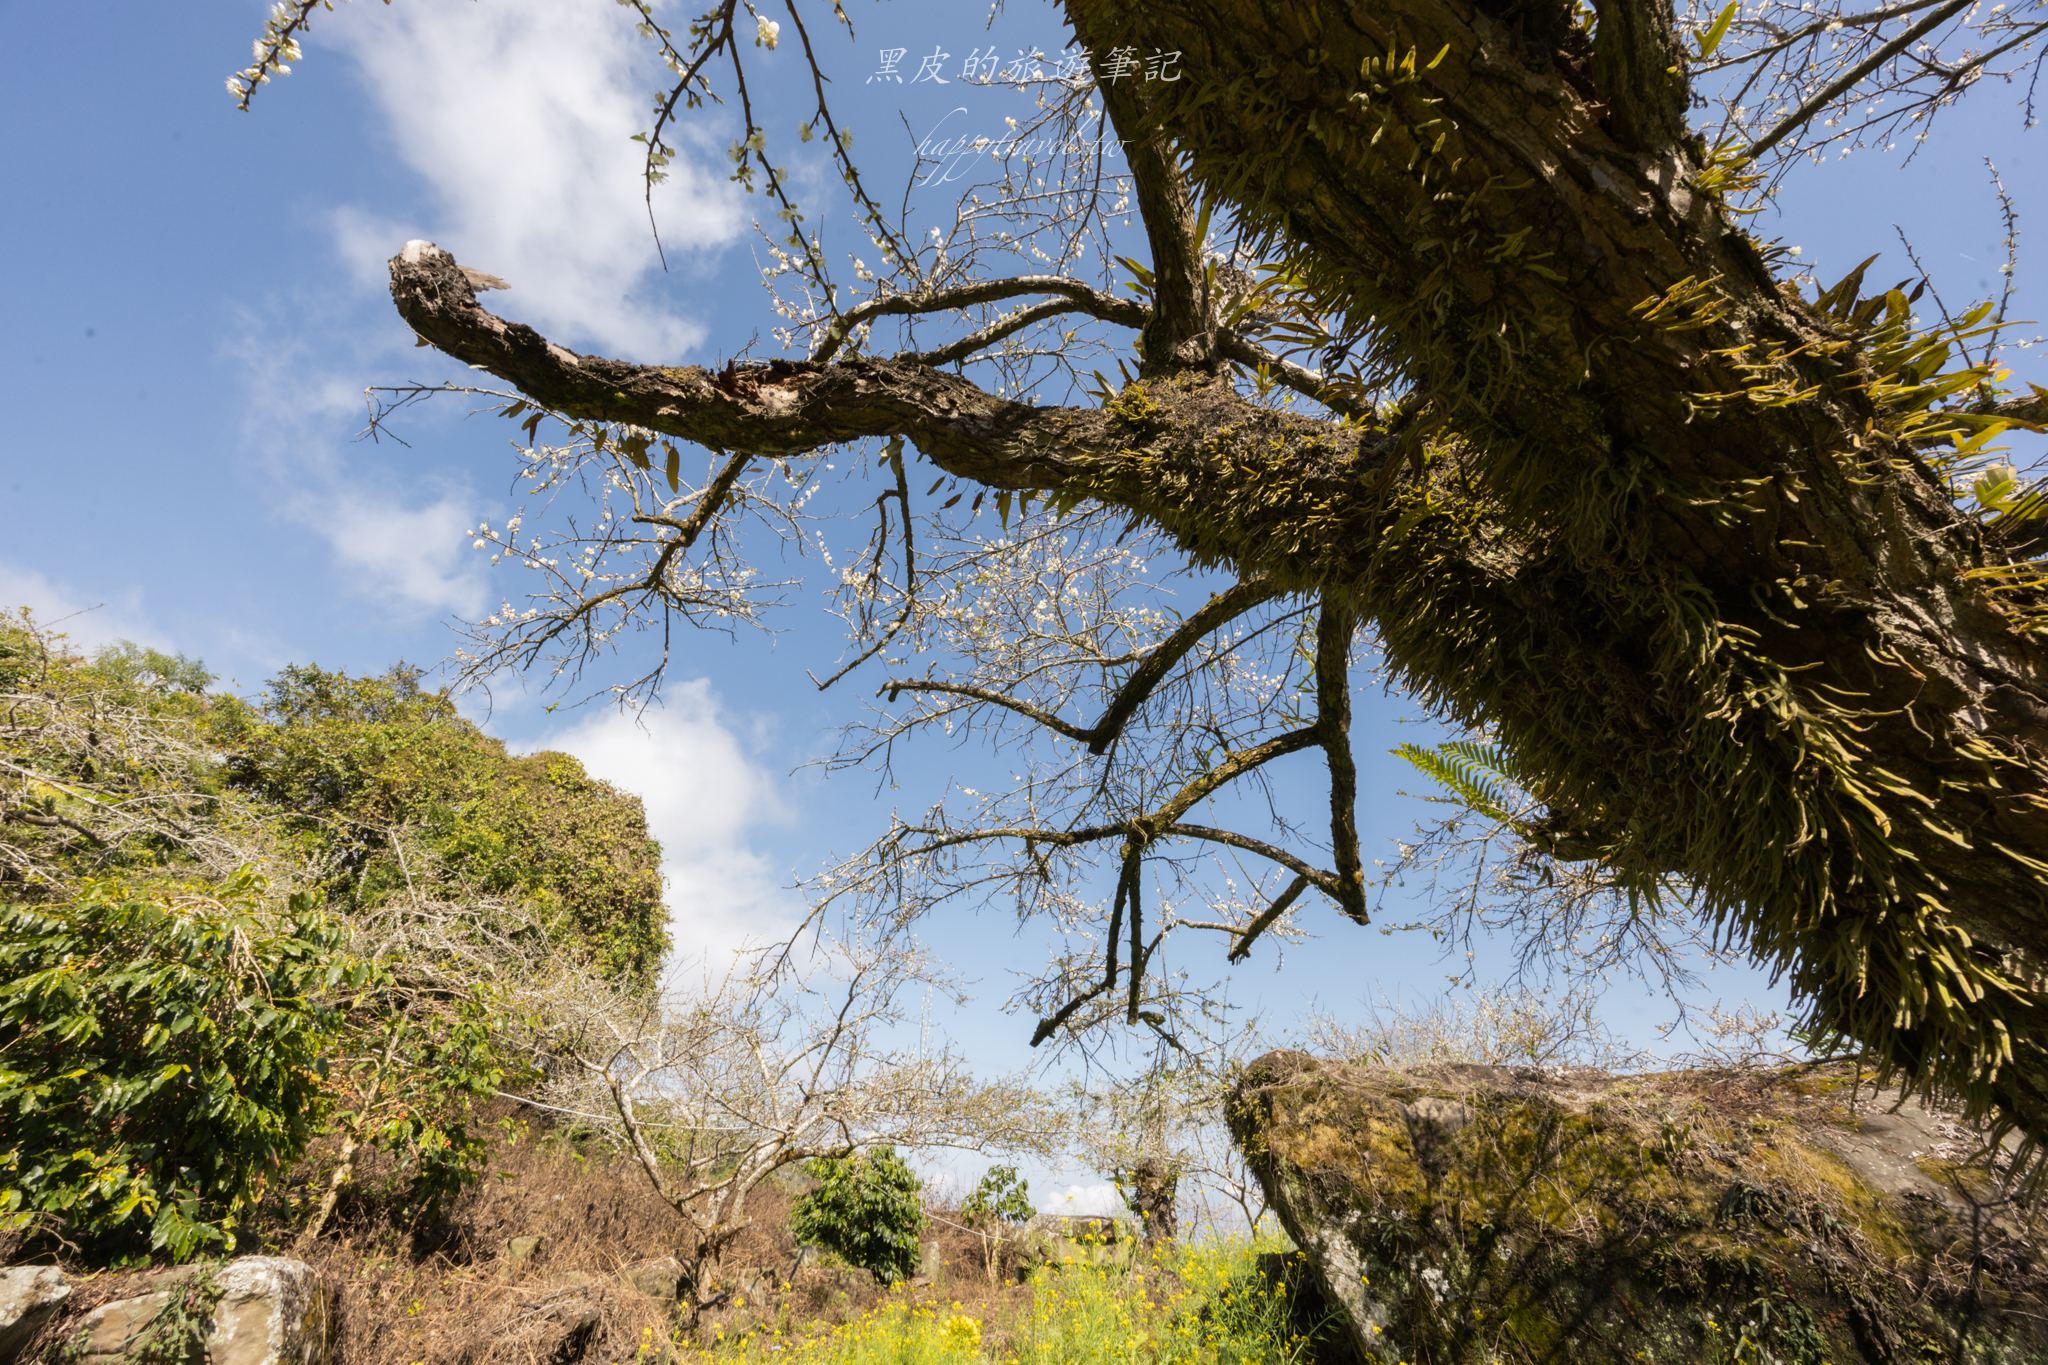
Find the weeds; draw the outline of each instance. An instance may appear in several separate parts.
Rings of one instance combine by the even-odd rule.
[[[1160,1250],[1127,1271],[1080,1262],[1043,1267],[1032,1277],[1027,1302],[1000,1317],[977,1318],[963,1304],[910,1290],[894,1292],[861,1317],[821,1333],[766,1331],[716,1338],[706,1345],[672,1347],[649,1338],[641,1347],[640,1360],[670,1360],[697,1365],[743,1365],[772,1361],[814,1365],[967,1365],[982,1362],[1022,1365],[1293,1365],[1312,1359],[1311,1342],[1291,1326],[1292,1306],[1283,1287],[1259,1269],[1259,1255],[1277,1248],[1247,1241],[1221,1241]]]

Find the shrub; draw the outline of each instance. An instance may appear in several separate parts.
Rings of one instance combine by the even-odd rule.
[[[972,1365],[984,1361],[1016,1365],[1301,1365],[1343,1354],[1341,1329],[1332,1321],[1306,1336],[1294,1327],[1295,1309],[1288,1290],[1266,1277],[1261,1255],[1282,1249],[1271,1242],[1237,1239],[1179,1248],[1156,1248],[1128,1273],[1083,1264],[1042,1270],[1030,1281],[1027,1302],[992,1300],[981,1305],[985,1320],[961,1305],[897,1292],[851,1323],[794,1334],[761,1330],[681,1350],[674,1359],[693,1365]]]
[[[476,1107],[504,1085],[514,1065],[494,1027],[494,994],[477,985],[457,997],[414,1005],[412,1012],[373,1017],[371,1032],[381,1037],[390,1062],[380,1088],[388,1100],[382,1109],[366,1103],[356,1111],[356,1121],[367,1125],[368,1140],[393,1158],[396,1198],[420,1227],[438,1227],[446,1221],[457,1198],[482,1178],[489,1150]]]
[[[790,1227],[799,1242],[829,1251],[849,1264],[869,1271],[885,1286],[907,1279],[917,1270],[919,1235],[925,1221],[919,1198],[920,1182],[890,1146],[881,1146],[869,1154],[810,1161],[804,1169],[819,1184],[792,1207]]]
[[[360,978],[334,924],[301,901],[274,917],[263,912],[261,880],[243,873],[208,895],[132,891],[120,882],[86,882],[65,902],[0,907],[0,1228],[53,1222],[89,1256],[120,1260],[158,1253],[183,1261],[205,1250],[232,1248],[237,1224],[270,1174],[300,1154],[322,1108],[323,1046],[339,1022],[326,997]]]
[[[961,1214],[980,1239],[985,1272],[992,1283],[997,1276],[1005,1226],[1026,1223],[1035,1213],[1026,1183],[1013,1166],[993,1166],[984,1175],[961,1206]]]
[[[1013,1166],[995,1166],[986,1172],[961,1207],[961,1213],[971,1224],[982,1225],[998,1223],[1020,1224],[1029,1220],[1035,1212],[1029,1196],[1028,1185]]]

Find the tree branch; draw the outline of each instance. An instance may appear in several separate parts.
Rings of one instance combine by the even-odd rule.
[[[1370,406],[1360,404],[1316,371],[1279,356],[1233,332],[1225,331],[1218,338],[1219,351],[1224,357],[1256,370],[1264,370],[1273,381],[1293,391],[1313,399],[1341,416],[1370,420],[1377,414]]]
[[[1353,552],[1377,538],[1386,520],[1377,474],[1394,446],[1384,431],[1366,426],[1343,427],[1254,405],[1222,382],[1193,377],[1148,383],[1142,404],[1129,408],[1040,407],[991,394],[963,376],[908,358],[728,365],[723,369],[646,365],[577,354],[482,308],[455,258],[431,243],[415,241],[390,262],[394,303],[419,336],[455,358],[506,380],[539,405],[576,419],[629,424],[722,450],[788,457],[867,438],[906,437],[942,470],[994,490],[1057,492],[1125,508],[1157,525],[1199,560],[1231,560],[1247,578],[1266,576],[1283,592],[1355,573]],[[1261,498],[1247,503],[1245,489],[1260,488]]]
[[[1289,909],[1309,885],[1308,876],[1298,873],[1267,908],[1241,931],[1226,958],[1234,964],[1245,959],[1255,941]]]
[[[1357,625],[1356,613],[1326,599],[1318,620],[1315,680],[1318,709],[1317,731],[1330,777],[1331,838],[1338,883],[1337,899],[1344,912],[1357,923],[1364,924],[1368,918],[1356,815],[1357,771],[1351,745],[1350,652]]]
[[[892,679],[877,690],[893,700],[898,692],[924,692],[959,696],[1008,709],[1062,735],[1087,745],[1091,755],[1102,756],[1122,733],[1135,711],[1152,693],[1172,668],[1208,635],[1252,609],[1283,594],[1265,579],[1240,583],[1210,598],[1146,655],[1120,687],[1103,715],[1091,726],[1081,727],[1029,702],[989,688],[938,680]]]
[[[1745,150],[1745,156],[1753,161],[1786,137],[1796,132],[1821,111],[1891,59],[1910,49],[1914,43],[1931,31],[1969,8],[1976,0],[1951,0],[1902,32],[1831,82]]]
[[[824,327],[810,357],[814,363],[831,359],[859,326],[885,316],[914,316],[957,310],[1032,294],[1053,294],[1062,305],[1052,311],[1074,311],[1134,328],[1144,328],[1151,312],[1136,301],[1117,298],[1077,280],[1054,275],[1033,275],[980,281],[921,294],[891,294],[870,299],[835,317]],[[924,363],[937,364],[946,362],[928,359]]]
[[[1597,25],[1593,46],[1595,85],[1608,104],[1608,124],[1620,140],[1639,147],[1664,148],[1684,135],[1687,92],[1682,72],[1682,55],[1670,0],[1596,0]]]
[[[1153,301],[1151,316],[1141,334],[1142,374],[1153,375],[1210,363],[1213,341],[1200,244],[1194,240],[1195,220],[1186,182],[1176,165],[1170,141],[1151,116],[1138,83],[1110,79],[1097,85],[1110,121],[1118,134],[1135,182],[1137,201],[1152,257]]]

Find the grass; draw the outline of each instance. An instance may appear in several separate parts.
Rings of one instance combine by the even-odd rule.
[[[635,1359],[688,1365],[747,1365],[797,1362],[814,1365],[1194,1365],[1298,1365],[1311,1359],[1310,1343],[1296,1330],[1285,1292],[1258,1268],[1259,1255],[1281,1247],[1235,1239],[1161,1249],[1126,1272],[1079,1263],[1041,1268],[1020,1300],[991,1299],[972,1307],[927,1290],[899,1289],[852,1321],[822,1330],[762,1328],[700,1343],[658,1341],[649,1333]]]

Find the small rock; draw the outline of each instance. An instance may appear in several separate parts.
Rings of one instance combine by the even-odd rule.
[[[328,1289],[309,1265],[289,1258],[249,1256],[211,1268],[185,1267],[155,1275],[149,1282],[163,1287],[102,1305],[84,1316],[77,1327],[79,1365],[116,1365],[153,1350],[167,1359],[203,1360],[206,1365],[327,1365],[332,1356],[331,1307]],[[210,1321],[202,1317],[194,1331],[181,1332],[177,1318],[164,1311],[202,1275],[209,1276]]]
[[[626,1267],[621,1273],[622,1278],[638,1292],[658,1302],[672,1304],[680,1300],[685,1270],[677,1258],[669,1256],[643,1262]]]
[[[582,1360],[601,1323],[602,1315],[598,1306],[586,1300],[561,1305],[551,1316],[546,1330],[548,1339],[541,1344],[536,1357],[550,1365],[571,1365]]]
[[[1141,1232],[1131,1221],[1115,1217],[1039,1215],[1030,1220],[1022,1229],[1015,1244],[1017,1248],[1016,1277],[1021,1283],[1042,1267],[1083,1265],[1106,1271],[1124,1271],[1135,1265],[1140,1251]]]
[[[54,1266],[17,1266],[0,1269],[0,1365],[11,1365],[25,1345],[70,1295],[70,1285],[62,1272]]]

